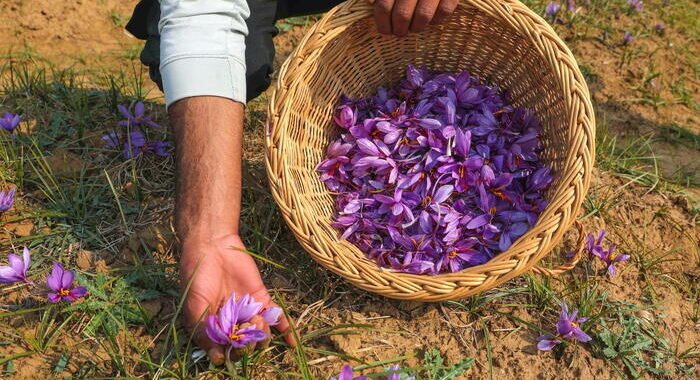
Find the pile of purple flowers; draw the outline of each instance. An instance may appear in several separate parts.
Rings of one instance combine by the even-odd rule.
[[[219,309],[217,314],[213,314],[209,316],[206,331],[207,335],[214,342],[232,348],[243,348],[250,344],[265,340],[269,335],[250,323],[251,319],[257,315],[261,316],[269,326],[274,326],[279,322],[279,318],[282,312],[280,308],[274,307],[263,309],[262,303],[256,302],[250,294],[245,294],[237,302],[235,293],[232,294],[225,304]]]
[[[59,262],[54,262],[52,272],[47,278],[47,285],[50,291],[47,295],[48,302],[57,303],[61,301],[65,301],[71,303],[85,296],[88,291],[85,287],[80,286],[74,287],[75,272],[71,270],[66,270]],[[28,277],[27,272],[31,265],[31,257],[30,250],[24,246],[22,257],[11,253],[7,256],[9,265],[5,266],[0,266],[0,283],[9,283],[24,282],[33,285],[33,282]]]
[[[406,78],[390,90],[379,87],[376,96],[356,99],[343,97],[335,121],[343,130],[341,136],[328,147],[326,157],[318,167],[323,182],[336,196],[337,216],[333,226],[342,231],[341,239],[347,239],[383,267],[414,274],[434,274],[457,271],[487,262],[496,254],[505,250],[536,223],[539,214],[548,206],[541,193],[553,182],[549,169],[538,160],[541,149],[539,121],[530,111],[512,106],[507,95],[468,72],[433,74],[410,65],[406,68]]]
[[[136,127],[141,126],[147,126],[160,128],[161,126],[154,121],[152,115],[145,115],[145,105],[141,102],[137,102],[134,107],[133,115],[125,105],[118,105],[118,110],[125,118],[125,120],[119,121],[118,125],[127,129],[127,133],[111,133],[102,137],[105,142],[106,147],[111,149],[118,148],[122,150],[124,158],[129,159],[135,158],[144,153],[149,153],[164,157],[170,156],[170,143],[158,140],[150,142],[146,139],[145,135]]]

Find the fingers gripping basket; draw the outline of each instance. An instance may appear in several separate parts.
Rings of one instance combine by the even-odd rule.
[[[308,32],[280,70],[280,76],[270,103],[266,161],[272,192],[286,221],[298,240],[317,262],[361,288],[392,298],[428,301],[462,298],[490,289],[529,270],[551,275],[572,268],[579,255],[566,265],[552,270],[536,267],[537,263],[557,244],[574,221],[589,185],[594,155],[594,118],[587,87],[572,54],[548,24],[521,3],[511,0],[462,0],[455,13],[441,25],[431,27],[426,31],[400,38],[379,35],[372,19],[372,7],[363,0],[350,0],[331,10]],[[333,199],[320,180],[316,167],[323,157],[328,143],[339,136],[340,129],[331,122],[340,95],[365,96],[374,92],[377,86],[397,83],[409,63],[446,73],[467,69],[503,89],[510,89],[515,105],[531,108],[541,120],[544,131],[544,161],[552,167],[555,179],[546,196],[550,203],[535,226],[508,249],[487,263],[455,273],[429,276],[394,273],[382,269],[351,244],[338,239],[339,233],[331,227],[334,211]]]

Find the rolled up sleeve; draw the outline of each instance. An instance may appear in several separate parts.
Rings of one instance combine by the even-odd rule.
[[[159,32],[161,36],[160,55],[160,69],[167,106],[181,99],[194,96],[218,96],[228,98],[245,104],[246,96],[245,37],[248,33],[245,20],[249,17],[249,9],[246,0],[161,0],[161,16],[159,24]]]

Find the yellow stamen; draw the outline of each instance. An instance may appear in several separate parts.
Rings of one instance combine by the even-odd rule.
[[[236,334],[236,331],[237,333],[239,329],[239,325],[238,324],[234,324],[231,329],[232,332],[231,333],[228,337],[230,340],[235,341],[236,341],[242,338],[244,336],[241,334]]]
[[[64,296],[68,296],[70,295],[70,291],[65,289],[60,289],[59,294],[61,296],[66,297]]]

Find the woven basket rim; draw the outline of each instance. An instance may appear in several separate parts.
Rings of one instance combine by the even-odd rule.
[[[394,298],[407,298],[421,300],[437,300],[458,298],[494,287],[531,269],[562,240],[564,233],[574,222],[589,186],[593,162],[594,146],[595,120],[587,86],[573,55],[547,22],[521,3],[514,0],[460,0],[460,6],[479,10],[505,21],[520,35],[527,37],[543,58],[552,73],[558,73],[557,81],[567,101],[567,116],[574,110],[578,110],[578,115],[568,123],[575,122],[582,130],[578,149],[569,149],[561,175],[575,177],[568,181],[562,180],[552,194],[550,203],[542,213],[537,223],[521,237],[507,250],[497,255],[487,263],[465,269],[459,272],[434,275],[418,275],[391,271],[380,267],[361,253],[359,258],[345,256],[336,258],[349,262],[355,268],[339,268],[337,262],[332,265],[318,259],[315,253],[317,243],[301,236],[293,227],[293,232],[304,248],[311,253],[313,258],[327,268],[365,289]],[[268,115],[271,129],[277,127],[287,93],[305,78],[289,76],[288,72],[308,59],[313,59],[313,50],[308,48],[310,42],[340,33],[355,22],[372,16],[372,7],[363,0],[350,0],[333,8],[307,32],[300,43],[281,68],[275,90],[271,98]],[[292,215],[293,205],[288,204],[282,194],[285,190],[279,186],[283,181],[285,161],[276,157],[276,150],[282,138],[275,133],[268,133],[266,140],[266,164],[273,196],[280,207],[284,218],[290,227],[299,226],[299,215]],[[383,285],[372,286],[357,268],[357,259],[375,267],[375,274],[363,273],[368,276],[381,278]],[[544,237],[537,229],[541,224],[555,221],[550,214],[561,215],[554,233],[546,233]],[[529,245],[540,245],[539,254],[526,257],[518,257],[517,249]],[[558,200],[572,192],[574,199],[565,210]],[[376,286],[390,286],[397,292],[378,290]],[[348,244],[359,251],[353,244],[337,240],[326,244]],[[583,172],[570,169],[578,163],[583,166]]]

